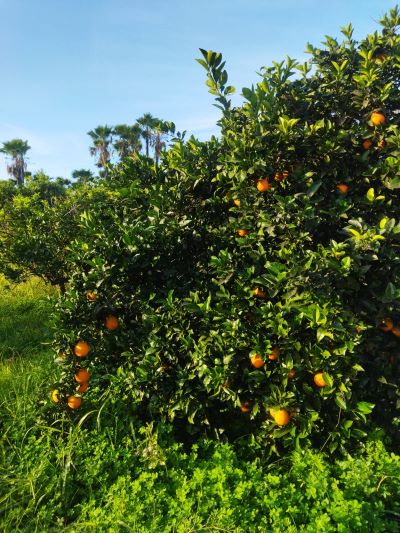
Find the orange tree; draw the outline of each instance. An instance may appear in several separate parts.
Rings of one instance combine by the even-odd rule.
[[[200,61],[207,71],[207,84],[221,111],[221,139],[176,141],[157,168],[139,157],[127,161],[114,170],[108,202],[95,202],[83,217],[84,235],[72,246],[75,268],[67,294],[60,300],[56,313],[57,333],[54,344],[63,368],[56,401],[63,407],[76,408],[72,396],[79,396],[76,372],[85,367],[90,371],[81,408],[98,406],[105,396],[142,416],[171,420],[195,433],[203,430],[235,437],[248,433],[272,451],[312,441],[333,450],[350,439],[365,436],[367,417],[372,411],[388,430],[399,428],[398,358],[400,329],[399,236],[399,60],[399,12],[396,8],[381,20],[382,30],[357,43],[353,38],[351,25],[342,29],[343,43],[329,37],[321,50],[308,45],[311,60],[302,65],[291,59],[261,70],[261,81],[250,89],[243,89],[244,105],[233,109],[229,97],[232,91],[221,55],[204,49]]]

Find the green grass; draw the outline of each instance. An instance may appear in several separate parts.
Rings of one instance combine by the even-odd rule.
[[[73,422],[49,402],[49,391],[58,374],[48,345],[50,338],[49,317],[53,292],[36,280],[11,288],[1,279],[0,286],[0,455],[0,531],[29,532],[131,532],[152,533],[226,532],[239,533],[266,532],[400,532],[400,457],[387,451],[379,437],[371,436],[370,442],[355,455],[332,463],[323,454],[312,450],[297,452],[275,463],[264,463],[261,458],[262,452],[244,443],[240,451],[227,443],[203,441],[187,450],[174,441],[171,426],[143,426],[129,412],[129,405],[110,399],[89,415],[78,415]]]

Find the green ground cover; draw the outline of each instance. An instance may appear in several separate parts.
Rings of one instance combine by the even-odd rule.
[[[109,397],[98,410],[73,421],[53,408],[49,400],[49,392],[58,375],[48,343],[51,337],[49,319],[54,293],[36,279],[13,287],[1,280],[0,288],[0,531],[123,532],[194,532],[319,531],[400,532],[400,456],[390,451],[390,444],[380,431],[372,432],[367,444],[349,455],[332,461],[318,450],[295,452],[277,461],[264,461],[262,450],[246,442],[227,443],[202,440],[191,446],[176,443],[171,427],[149,425],[142,427],[133,419],[128,423],[119,402]]]

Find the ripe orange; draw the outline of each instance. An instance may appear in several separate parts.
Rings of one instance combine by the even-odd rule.
[[[280,353],[280,351],[279,347],[275,346],[276,347],[273,347],[271,352],[268,356],[268,359],[272,361],[276,361],[279,357]]]
[[[78,409],[81,405],[82,401],[81,397],[72,395],[68,397],[68,402],[67,400],[68,406],[72,409]]]
[[[255,288],[253,291],[253,295],[258,298],[265,298],[266,296],[266,292],[259,288]]]
[[[365,150],[369,150],[372,146],[372,144],[373,144],[371,139],[365,139],[362,144],[362,145]]]
[[[249,234],[249,231],[246,229],[239,229],[238,231],[238,235],[242,237],[245,236]]]
[[[314,380],[315,385],[320,388],[322,388],[326,386],[327,384],[324,379],[323,376],[323,372],[317,372],[314,376],[313,380]]]
[[[292,379],[294,378],[296,374],[296,370],[293,368],[291,369],[290,369],[287,375],[288,379]]]
[[[80,340],[75,344],[74,349],[74,354],[78,357],[86,357],[90,351],[90,347],[88,343],[86,341]]]
[[[284,177],[282,173],[281,172],[277,172],[275,175],[274,180],[278,182],[282,181]]]
[[[258,180],[257,185],[257,187],[258,191],[263,192],[265,192],[272,188],[272,186],[266,178]]]
[[[277,425],[282,426],[283,426],[287,425],[290,421],[290,417],[288,411],[284,409],[281,409],[277,410],[270,410],[270,414],[274,419]]]
[[[247,413],[251,411],[251,406],[250,402],[247,401],[243,403],[240,408],[242,412]]]
[[[108,315],[106,318],[105,322],[105,326],[109,331],[116,330],[119,326],[119,322],[117,318],[113,315]]]
[[[381,139],[378,143],[377,145],[378,149],[383,149],[385,148],[387,144],[385,140],[386,139]]]
[[[261,368],[265,363],[265,362],[260,354],[256,353],[257,354],[253,354],[250,359],[251,360],[251,364],[256,368]]]
[[[90,374],[86,368],[82,368],[78,370],[75,375],[75,379],[78,384],[81,384],[89,381],[90,378]]]
[[[241,204],[240,199],[235,198],[233,201],[234,204],[238,207],[240,207]]]
[[[349,188],[349,186],[345,184],[339,184],[336,186],[339,191],[344,194],[348,192]]]
[[[393,327],[391,331],[396,337],[400,337],[400,327],[398,326],[394,326],[396,327]]]
[[[56,389],[51,392],[51,400],[55,403],[59,403],[61,401],[60,394],[59,390],[57,389]]]
[[[84,382],[79,385],[76,390],[77,390],[78,393],[83,393],[87,391],[89,387],[87,382]]]
[[[386,120],[385,115],[381,112],[373,112],[371,115],[370,119],[373,125],[376,126],[382,125],[384,124]]]
[[[89,291],[86,293],[86,297],[88,301],[95,301],[97,298],[97,293],[93,291]]]
[[[387,332],[392,331],[393,329],[394,324],[392,319],[390,318],[384,318],[381,323],[380,328],[382,331]]]

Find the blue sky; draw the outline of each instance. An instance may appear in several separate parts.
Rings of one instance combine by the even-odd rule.
[[[42,169],[51,176],[69,177],[74,168],[94,168],[89,149],[88,130],[104,124],[132,123],[145,112],[175,122],[178,130],[185,130],[203,139],[218,131],[215,125],[219,115],[204,83],[206,73],[196,61],[199,47],[223,52],[231,82],[237,89],[234,103],[239,104],[241,88],[257,82],[256,70],[288,55],[301,60],[305,58],[304,49],[307,42],[318,45],[326,35],[339,36],[340,28],[351,21],[355,28],[355,36],[360,38],[378,28],[377,20],[395,4],[394,0],[204,0],[200,1],[182,0],[0,0],[0,71],[2,75],[0,86],[0,143],[17,137],[28,141],[31,147],[27,168],[32,171]],[[0,155],[0,178],[6,178],[4,157]]]

